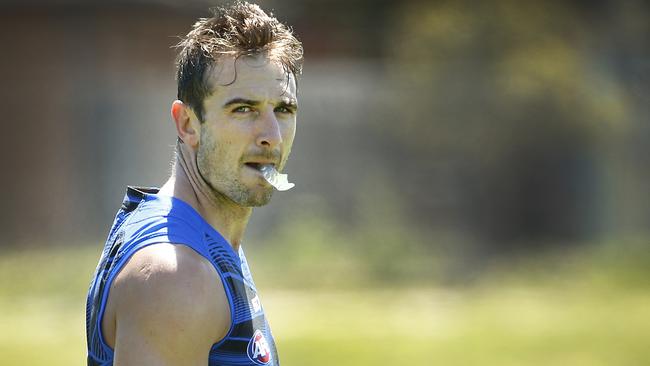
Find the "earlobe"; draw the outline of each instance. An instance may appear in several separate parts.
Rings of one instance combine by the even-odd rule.
[[[196,147],[200,139],[199,135],[200,131],[197,127],[198,121],[191,109],[186,104],[179,100],[175,100],[172,104],[171,110],[171,114],[175,124],[178,136],[184,143],[192,147]]]

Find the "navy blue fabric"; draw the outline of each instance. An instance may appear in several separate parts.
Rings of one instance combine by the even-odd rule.
[[[225,239],[213,228],[188,204],[175,198],[157,195],[158,190],[154,188],[138,188],[128,187],[121,209],[116,215],[88,293],[86,312],[86,324],[88,355],[87,365],[113,365],[113,351],[105,342],[102,336],[101,324],[111,283],[122,267],[136,251],[148,245],[160,243],[170,243],[187,245],[208,260],[215,268],[220,277],[230,304],[231,326],[225,338],[213,345],[207,361],[209,366],[279,365],[276,347],[255,287],[243,250],[236,253]]]

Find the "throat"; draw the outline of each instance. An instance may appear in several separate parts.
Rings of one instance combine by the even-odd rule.
[[[216,190],[202,175],[194,156],[183,148],[177,160],[172,176],[164,187],[166,191],[172,191],[171,195],[189,204],[205,221],[225,238],[235,250],[238,250],[252,212],[252,208],[240,206]]]

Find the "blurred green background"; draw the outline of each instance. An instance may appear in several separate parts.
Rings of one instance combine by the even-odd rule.
[[[283,365],[432,365],[650,365],[650,172],[648,161],[650,154],[650,6],[644,1],[460,1],[280,0],[258,2],[293,27],[305,47],[305,69],[299,84],[300,111],[297,137],[287,171],[297,186],[254,214],[246,236],[246,251],[277,341]],[[0,8],[3,81],[0,96],[6,103],[3,126],[0,232],[0,365],[73,365],[85,363],[84,307],[86,291],[107,231],[127,185],[161,185],[168,173],[175,133],[167,110],[175,95],[173,45],[214,2],[199,1],[125,0],[114,2],[67,0],[1,1]]]

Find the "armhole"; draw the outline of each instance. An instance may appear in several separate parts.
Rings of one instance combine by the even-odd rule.
[[[113,357],[114,351],[106,342],[103,335],[103,330],[102,323],[108,298],[113,281],[128,261],[137,251],[150,245],[166,243],[176,245],[182,245],[190,248],[208,261],[215,269],[220,279],[228,301],[230,313],[230,325],[228,330],[224,337],[212,345],[211,349],[220,345],[229,338],[234,328],[234,318],[235,314],[234,301],[232,294],[224,275],[218,267],[206,254],[189,244],[176,242],[169,240],[164,240],[162,237],[157,240],[146,241],[130,248],[127,251],[120,259],[107,278],[105,286],[105,290],[101,295],[100,308],[98,314],[96,327],[101,346]]]
[[[229,307],[230,315],[230,325],[228,330],[222,339],[219,340],[211,346],[211,350],[212,349],[219,346],[228,339],[233,331],[234,327],[235,312],[234,301],[230,287],[229,287],[224,274],[210,257],[207,253],[205,253],[198,249],[194,246],[187,244],[170,241],[169,243],[175,245],[182,245],[188,247],[194,251],[210,263],[215,270],[220,279],[225,293],[227,298]]]
[[[207,255],[201,252],[190,246],[194,250],[200,255],[206,259],[215,269],[220,279],[228,301],[230,314],[230,325],[228,330],[222,339],[219,340],[211,346],[211,350],[223,344],[231,335],[234,329],[235,317],[235,307],[232,292],[226,280],[225,275],[219,268],[213,260]]]

